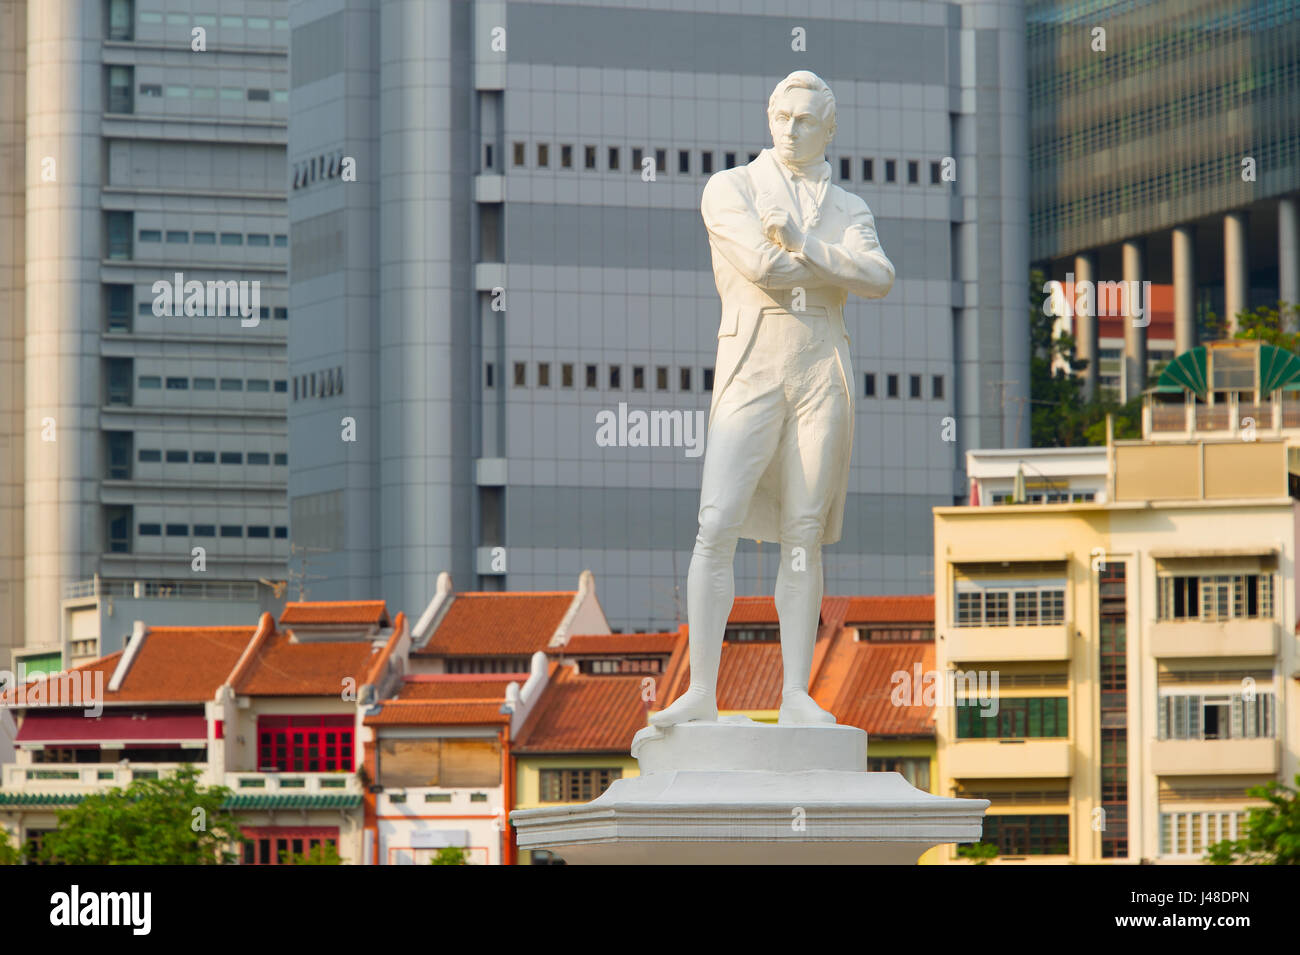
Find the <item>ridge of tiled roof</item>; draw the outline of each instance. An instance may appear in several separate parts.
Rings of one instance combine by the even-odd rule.
[[[558,655],[573,656],[589,654],[608,654],[637,653],[670,654],[675,648],[680,634],[676,632],[656,632],[652,633],[626,633],[583,635],[572,635],[563,647],[547,648],[548,655]]]
[[[934,594],[918,594],[913,595],[860,596],[848,598],[849,605],[844,620],[851,625],[862,623],[934,623]]]
[[[384,626],[389,623],[385,600],[367,600],[363,601],[313,601],[287,602],[279,620],[280,627],[311,625],[373,625]]]
[[[379,704],[379,711],[366,716],[363,723],[368,726],[397,725],[434,725],[509,724],[511,718],[510,714],[501,712],[502,700],[458,699],[438,701],[418,700],[403,701],[389,700]]]

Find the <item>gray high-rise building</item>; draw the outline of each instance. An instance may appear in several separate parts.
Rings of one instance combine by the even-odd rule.
[[[288,317],[285,141],[288,109],[287,0],[0,0],[0,670],[17,648],[43,668],[117,649],[131,629],[129,600],[156,600],[186,618],[173,621],[160,609],[150,622],[219,623],[222,605],[233,623],[264,599],[257,578],[282,579],[288,554],[286,348]],[[178,284],[183,302],[160,317],[160,283]]]
[[[963,497],[965,449],[1022,445],[1028,432],[1026,53],[1022,2],[882,0],[868,4],[708,2],[571,3],[428,0],[323,0],[291,7],[290,202],[293,314],[290,346],[291,527],[314,598],[380,596],[409,611],[424,605],[438,571],[450,570],[458,588],[555,590],[591,567],[612,622],[629,629],[669,625],[682,614],[684,577],[695,534],[702,458],[682,446],[609,446],[597,437],[602,414],[620,423],[636,412],[707,413],[720,311],[698,202],[709,174],[749,160],[769,144],[765,103],[777,79],[809,68],[830,83],[838,101],[838,131],[828,153],[834,182],[865,197],[898,278],[887,299],[847,305],[858,412],[843,540],[825,555],[828,593],[930,591],[932,507]],[[769,591],[777,549],[741,542],[737,591]]]
[[[1030,119],[1031,255],[1055,281],[1072,275],[1091,282],[1149,282],[1174,285],[1174,353],[1182,354],[1207,335],[1232,335],[1238,313],[1279,301],[1300,304],[1300,7],[1292,0],[1164,0],[1086,4],[1069,0],[1028,0]],[[1147,324],[1123,305],[1124,327],[1122,394],[1131,399],[1147,386]],[[1075,315],[1080,357],[1089,358],[1088,385],[1097,388],[1098,323],[1085,304]],[[1115,303],[1098,301],[1091,311],[1116,317]],[[1211,311],[1219,318],[1218,327],[1206,325]]]

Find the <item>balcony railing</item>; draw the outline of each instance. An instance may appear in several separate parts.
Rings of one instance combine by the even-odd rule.
[[[307,772],[268,772],[237,771],[225,773],[223,784],[238,794],[272,794],[279,793],[302,794],[358,794],[362,792],[359,778],[354,773],[334,772],[319,773]]]
[[[7,791],[67,792],[76,794],[119,787],[126,788],[135,779],[156,779],[176,771],[181,763],[149,763],[131,762],[124,766],[119,763],[102,763],[10,764],[3,767],[1,788]],[[205,764],[196,763],[200,768]]]
[[[209,582],[157,580],[107,580],[97,577],[90,580],[77,581],[64,585],[64,599],[100,596],[142,599],[189,599],[235,601],[254,601],[258,599],[256,582]]]

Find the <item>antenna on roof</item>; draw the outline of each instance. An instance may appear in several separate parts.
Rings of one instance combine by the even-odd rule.
[[[289,580],[297,584],[299,602],[307,600],[310,592],[307,581],[327,579],[325,575],[314,575],[307,572],[310,554],[320,554],[332,552],[327,548],[313,547],[291,543],[290,548],[290,562],[295,557],[299,557],[301,570],[295,572],[291,562],[288,571]]]

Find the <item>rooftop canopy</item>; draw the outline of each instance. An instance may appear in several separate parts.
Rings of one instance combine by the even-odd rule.
[[[1267,343],[1252,341],[1233,341],[1195,347],[1174,358],[1162,372],[1154,391],[1164,393],[1190,391],[1203,399],[1209,390],[1258,390],[1261,395],[1268,395],[1279,389],[1300,390],[1300,356]]]

